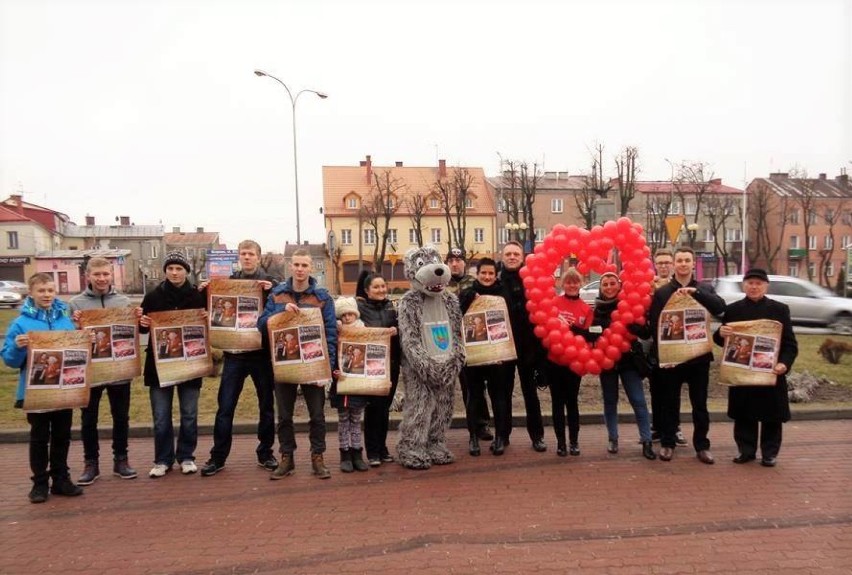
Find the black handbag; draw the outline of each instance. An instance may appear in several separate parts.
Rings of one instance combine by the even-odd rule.
[[[639,375],[644,378],[650,376],[653,370],[653,366],[645,352],[642,345],[638,339],[632,342],[630,351],[632,367],[636,370]]]

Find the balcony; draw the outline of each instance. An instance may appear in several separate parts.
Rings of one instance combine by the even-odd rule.
[[[807,257],[808,250],[805,248],[788,248],[788,260],[798,260]]]

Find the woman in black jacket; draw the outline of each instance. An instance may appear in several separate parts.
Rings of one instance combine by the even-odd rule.
[[[365,410],[364,421],[364,434],[368,461],[371,467],[394,461],[386,445],[388,432],[390,407],[396,391],[399,379],[401,350],[397,330],[398,325],[396,309],[387,297],[387,285],[381,274],[364,271],[359,279],[356,293],[360,317],[365,327],[392,328],[394,333],[391,339],[390,357],[391,361],[391,389],[388,395],[383,397],[371,397]]]

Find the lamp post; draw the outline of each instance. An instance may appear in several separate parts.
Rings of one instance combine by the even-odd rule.
[[[690,247],[694,249],[694,246],[698,229],[699,229],[699,224],[694,222],[687,225],[687,229],[689,236]]]
[[[509,239],[513,239],[511,238],[512,233],[513,231],[515,236],[514,238],[516,242],[520,240],[519,230],[525,232],[527,229],[527,225],[525,222],[517,223],[518,222],[513,223],[509,222],[504,225],[505,229],[509,231]]]
[[[319,98],[324,99],[328,97],[325,93],[309,89],[305,89],[301,90],[294,95],[286,84],[281,80],[275,76],[260,70],[254,70],[254,74],[260,77],[268,77],[276,81],[283,86],[291,102],[292,114],[293,138],[294,174],[296,211],[296,223],[297,245],[301,245],[300,224],[299,198],[298,177],[297,145],[296,130],[296,106],[299,96],[304,93],[308,92],[316,94]]]

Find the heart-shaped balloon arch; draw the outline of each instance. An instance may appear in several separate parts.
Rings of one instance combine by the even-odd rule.
[[[548,351],[548,358],[580,375],[598,374],[602,371],[612,369],[623,353],[629,350],[635,337],[625,328],[630,323],[645,324],[645,312],[650,307],[654,270],[641,225],[623,217],[588,230],[575,226],[555,225],[542,243],[536,246],[534,252],[526,257],[526,265],[519,271],[525,287],[529,317],[535,326],[534,331]],[[616,310],[612,313],[610,326],[605,329],[592,348],[582,336],[574,334],[559,317],[559,311],[554,302],[556,296],[554,272],[566,257],[574,254],[578,261],[577,270],[584,275],[592,271],[598,273],[617,272],[616,266],[609,262],[613,249],[618,251],[622,269],[619,275],[622,285]]]

